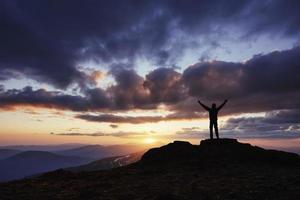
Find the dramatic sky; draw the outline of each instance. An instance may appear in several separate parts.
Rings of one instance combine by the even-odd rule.
[[[277,146],[293,148],[300,144],[300,1],[296,0],[194,0],[177,1],[173,0],[106,0],[48,0],[0,0],[0,145],[12,144],[94,143],[109,144],[133,142],[171,141],[177,139],[196,142],[208,136],[208,125],[207,114],[197,103],[197,99],[208,105],[214,102],[219,105],[227,98],[228,104],[220,111],[219,124],[222,137],[233,137],[246,141],[255,141],[260,144],[276,143]]]

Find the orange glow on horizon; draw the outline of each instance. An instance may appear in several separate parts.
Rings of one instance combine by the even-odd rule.
[[[75,143],[88,144],[96,144],[107,145],[131,143],[140,144],[147,146],[152,146],[170,143],[176,140],[188,141],[193,144],[198,144],[203,139],[209,137],[208,123],[208,119],[201,119],[173,121],[163,121],[148,123],[133,124],[127,123],[113,123],[117,125],[113,128],[111,123],[90,122],[74,118],[75,113],[70,111],[61,111],[53,109],[31,109],[27,107],[19,110],[1,112],[0,117],[0,146],[9,145],[32,145],[55,144]],[[300,139],[278,139],[256,138],[239,139],[240,142],[246,142],[255,145],[267,148],[283,148],[300,146]],[[169,111],[160,112],[158,111],[147,111],[136,110],[124,114],[130,116],[156,116],[169,114]],[[187,134],[177,134],[185,128],[191,128],[198,127],[197,131],[207,132],[207,135],[196,137],[191,137]],[[233,116],[225,116],[219,118],[221,130],[226,120]],[[254,114],[245,114],[242,116],[263,116],[265,113],[256,113]],[[89,136],[85,134],[92,134],[95,133],[103,133],[108,135],[102,136]],[[72,133],[81,133],[85,135],[72,135]],[[60,133],[65,133],[71,135],[55,135]],[[226,136],[221,133],[221,138]],[[50,134],[52,132],[55,134]]]
[[[157,140],[153,138],[149,137],[146,138],[142,141],[146,144],[152,144],[156,142]]]

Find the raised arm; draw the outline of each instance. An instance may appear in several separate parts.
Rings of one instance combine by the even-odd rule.
[[[209,110],[209,107],[201,103],[199,99],[198,102],[204,109]]]
[[[216,108],[219,110],[226,104],[228,100],[227,99],[218,107]]]

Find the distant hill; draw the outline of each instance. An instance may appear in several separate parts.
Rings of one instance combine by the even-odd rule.
[[[0,149],[0,160],[3,159],[4,159],[17,154],[21,152],[20,150],[10,149]]]
[[[61,151],[69,149],[81,147],[86,145],[87,144],[67,143],[65,144],[61,144],[43,145],[14,145],[0,146],[0,149],[13,149],[23,151],[51,151],[49,152],[56,151]]]
[[[38,151],[25,151],[12,156],[3,160],[0,160],[0,181],[5,181],[23,178],[27,176],[44,172],[51,171],[61,168],[69,167],[79,165],[85,164],[85,163],[89,162],[89,159],[72,156],[63,156],[48,152]]]
[[[150,146],[135,144],[126,144],[122,145],[111,145],[107,146],[97,145],[88,145],[77,148],[54,152],[61,155],[69,156],[73,156],[86,157],[96,160],[109,157],[113,157],[117,156],[126,155],[147,150],[151,147]]]
[[[98,159],[110,156],[112,156],[105,146],[99,145],[86,145],[81,147],[69,149],[61,151],[56,151],[57,154],[68,156],[78,156],[87,157],[95,159]]]
[[[192,145],[187,142],[177,141],[164,146],[148,150],[138,162],[126,166],[108,170],[77,172],[72,172],[65,170],[59,170],[47,173],[39,177],[0,184],[0,200],[12,199],[16,200],[21,199],[131,199],[158,200],[215,200],[219,199],[250,200],[265,200],[269,199],[280,200],[299,200],[300,194],[300,156],[296,154],[272,150],[267,150],[247,144],[240,143],[232,139],[222,139],[218,140],[203,140],[200,145]]]
[[[91,171],[103,170],[115,168],[128,165],[136,162],[140,160],[144,152],[137,152],[139,153],[135,153],[122,156],[119,156],[104,158],[100,160],[94,161],[90,163],[83,165],[75,167],[68,168],[64,169],[70,171],[74,172]]]

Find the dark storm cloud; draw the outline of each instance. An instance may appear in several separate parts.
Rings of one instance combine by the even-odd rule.
[[[241,89],[241,81],[243,74],[242,70],[243,65],[239,63],[233,63],[218,61],[214,61],[212,62],[207,62],[194,64],[194,65],[189,67],[184,71],[183,76],[183,80],[186,85],[191,96],[205,96],[211,98],[217,98],[217,97],[221,98],[226,97],[230,98],[234,97],[244,91]]]
[[[136,71],[129,66],[119,65],[117,66],[115,65],[110,72],[113,76],[116,82],[116,84],[108,88],[107,92],[113,97],[116,109],[128,109],[132,108],[151,109],[156,108],[160,103],[173,104],[185,98],[185,88],[181,80],[181,74],[177,72],[171,68],[159,68],[148,73],[145,78],[142,77],[137,74]]]
[[[283,109],[299,109],[300,105],[299,101],[300,97],[300,81],[299,77],[300,71],[299,61],[300,55],[300,47],[296,47],[292,49],[283,51],[276,51],[269,54],[256,56],[244,63],[238,63],[222,62],[218,61],[201,63],[196,64],[186,69],[183,74],[183,81],[187,87],[190,96],[200,98],[207,102],[215,101],[220,102],[226,99],[230,99],[230,110],[225,110],[225,112],[237,113],[240,112],[254,112]],[[183,103],[181,105],[177,105],[177,109],[194,109]]]
[[[300,46],[299,46],[292,49],[284,51],[275,51],[266,55],[259,55],[255,56],[247,62],[245,64],[245,81],[246,89],[250,90],[250,92],[265,93],[265,94],[294,92],[300,89],[300,82],[299,78],[300,68],[299,66]]]
[[[81,79],[81,73],[73,67],[74,62],[72,56],[72,49],[66,50],[59,42],[52,38],[51,32],[44,32],[40,26],[34,22],[33,17],[29,15],[28,11],[24,10],[21,2],[7,1],[1,1],[0,28],[1,26],[0,41],[1,45],[0,52],[0,74],[6,73],[7,79],[11,77],[5,72],[9,69],[10,72],[17,71],[21,72],[32,78],[42,82],[49,82],[59,87],[65,87],[75,79]]]
[[[144,83],[144,87],[148,89],[149,88],[151,101],[155,103],[172,103],[177,102],[185,98],[185,88],[181,81],[181,74],[170,68],[159,68],[155,70],[146,75],[146,79]]]
[[[273,0],[271,1],[252,1],[251,3],[250,10],[244,13],[244,17],[248,20],[246,24],[249,29],[248,35],[254,34],[258,34],[264,32],[274,33],[275,32],[282,33],[288,36],[299,36],[300,27],[299,26],[300,15],[298,11],[297,12],[300,2],[296,0],[293,0],[288,2],[281,0]]]
[[[220,114],[233,114],[249,112],[261,112],[286,109],[300,109],[300,80],[298,77],[300,73],[299,61],[300,55],[300,46],[289,50],[273,52],[269,54],[256,56],[244,63],[219,62],[221,61],[198,63],[189,67],[181,74],[170,68],[159,68],[148,73],[144,78],[137,74],[137,72],[129,66],[120,65],[113,67],[109,73],[114,77],[115,83],[105,90],[100,88],[85,88],[81,96],[71,95],[53,91],[47,91],[43,89],[37,90],[27,87],[22,90],[11,89],[11,90],[0,89],[0,104],[3,109],[20,105],[28,105],[71,110],[76,111],[112,111],[138,109],[155,109],[161,104],[165,105],[167,110],[175,111],[176,117],[168,116],[168,119],[197,118],[202,110],[196,102],[196,98],[199,98],[206,103],[214,101],[219,104],[225,99],[229,98],[229,103]],[[147,120],[143,118],[141,119],[121,119],[120,121],[131,121],[134,123]],[[152,118],[146,118],[150,121],[156,121],[169,120],[164,118],[160,119]],[[104,122],[120,122],[112,117]],[[105,119],[101,119],[93,121],[100,121]]]
[[[58,2],[48,1],[2,1],[1,6],[0,25],[1,29],[0,38],[1,43],[0,54],[0,66],[1,72],[7,69],[20,71],[30,77],[39,81],[51,83],[58,87],[65,87],[71,83],[81,78],[82,74],[75,67],[78,60],[93,59],[110,60],[115,57],[126,58],[132,57],[139,44],[138,38],[130,37],[126,31],[134,28],[133,25],[137,25],[142,17],[145,6],[138,2],[88,1],[62,1]]]
[[[84,96],[67,95],[60,92],[53,92],[42,89],[38,90],[34,90],[30,87],[27,87],[22,90],[6,90],[2,89],[0,95],[0,104],[2,105],[2,109],[20,105],[26,105],[73,110],[74,111],[94,111],[107,109],[110,110],[127,110],[139,108],[142,109],[152,109],[157,107],[161,103],[173,103],[183,99],[182,90],[183,86],[181,82],[180,83],[181,74],[171,69],[164,68],[158,69],[152,72],[147,76],[146,80],[137,74],[136,71],[129,66],[125,65],[115,65],[109,73],[114,77],[116,83],[105,90],[98,88],[85,88],[83,91]]]
[[[206,36],[212,34],[221,39],[229,26],[239,29],[245,36],[250,37],[266,33],[270,35],[280,34],[286,37],[298,36],[300,27],[299,1],[291,1],[287,2],[282,0],[266,1],[252,1],[248,0],[236,1],[197,0],[179,1],[172,0],[160,1],[146,1],[130,0],[118,1],[114,0],[108,1],[77,0],[73,1],[48,1],[30,0],[26,1],[4,0],[0,4],[0,80],[14,78],[17,72],[40,82],[46,82],[63,89],[73,83],[85,83],[87,76],[76,68],[79,62],[93,60],[100,63],[108,63],[125,61],[134,63],[137,57],[144,57],[153,63],[161,65],[166,64],[176,64],[176,59],[182,54],[184,50],[198,44],[191,37],[196,36]],[[189,36],[190,40],[183,40],[177,37],[180,32],[184,37]]]
[[[300,89],[299,78],[300,69],[299,65],[300,47],[296,47],[292,49],[283,51],[277,51],[264,55],[257,55],[244,63],[234,63],[217,61],[207,62],[195,64],[186,69],[183,74],[183,79],[188,86],[190,95],[194,96],[203,94],[212,98],[219,97],[232,97],[241,96],[245,94],[258,93],[270,94],[277,93],[285,93],[294,92]]]
[[[22,89],[23,90],[12,89],[5,91],[0,92],[0,103],[1,109],[8,109],[13,108],[16,106],[29,106],[51,108],[76,111],[85,111],[99,109],[104,108],[108,108],[110,103],[109,99],[101,89],[95,89],[87,91],[87,97],[69,95],[59,92],[47,91],[43,89],[34,90],[29,86]]]
[[[115,104],[116,108],[120,109],[141,108],[145,106],[150,103],[149,100],[147,91],[145,90],[143,85],[144,81],[142,77],[137,74],[135,70],[131,69],[124,68],[123,66],[119,66],[112,69],[110,73],[114,76],[116,83],[116,84],[108,88],[108,93],[113,97]]]

